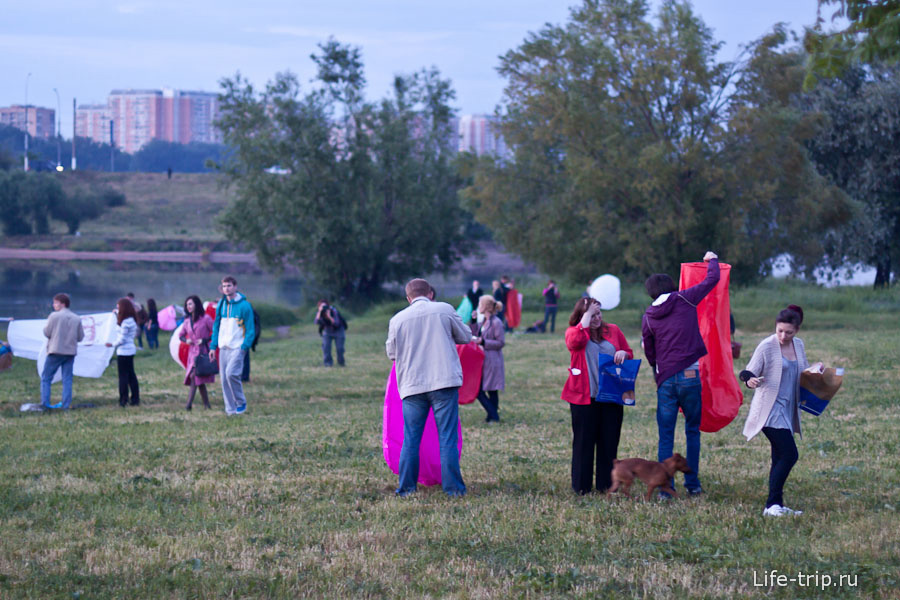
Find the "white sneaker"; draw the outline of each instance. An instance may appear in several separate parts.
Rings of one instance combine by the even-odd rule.
[[[764,509],[763,514],[765,516],[775,516],[773,517],[782,516],[788,514],[782,506],[775,504]]]
[[[802,515],[803,511],[791,509],[785,506],[782,506],[781,508],[784,514],[789,515]]]

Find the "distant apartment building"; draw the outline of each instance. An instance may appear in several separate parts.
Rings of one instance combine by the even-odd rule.
[[[153,139],[179,143],[201,142],[208,143],[221,143],[222,135],[214,125],[219,116],[218,97],[216,93],[167,89],[161,90],[113,90],[109,95],[107,105],[81,105],[76,110],[76,136],[87,137],[99,142],[108,143],[110,138],[110,120],[113,125],[114,144],[125,152],[132,153],[137,151]]]
[[[162,125],[162,92],[158,90],[130,90],[114,90],[109,94],[108,102],[110,117],[113,122],[113,137],[115,146],[127,153],[134,153],[150,141],[161,137],[159,133]]]
[[[214,125],[219,116],[218,94],[214,93],[197,91],[185,91],[166,89],[163,92],[163,128],[161,139],[168,141],[183,143],[197,142],[210,143],[222,143],[222,135]]]
[[[110,143],[110,127],[109,129],[110,116],[109,107],[104,104],[97,104],[95,105],[84,105],[78,106],[76,110],[75,135],[78,137],[88,138],[99,143]]]
[[[495,118],[487,115],[463,115],[459,117],[458,134],[458,151],[463,152],[470,152],[477,155],[490,154],[502,157],[507,156],[508,152],[505,142],[497,126]]]
[[[56,114],[55,110],[28,105],[27,107],[20,105],[15,105],[8,107],[0,107],[0,123],[14,127],[23,131],[27,131],[32,137],[45,138],[53,138],[56,134],[55,128]],[[27,127],[26,124],[26,112],[27,114]]]

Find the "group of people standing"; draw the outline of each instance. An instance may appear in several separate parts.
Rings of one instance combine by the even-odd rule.
[[[183,384],[190,387],[186,409],[190,411],[198,389],[205,408],[211,408],[206,385],[214,382],[215,374],[201,374],[197,372],[198,358],[202,355],[212,362],[218,361],[226,415],[244,414],[247,405],[242,383],[247,367],[247,354],[258,339],[255,313],[249,301],[238,291],[236,278],[227,275],[220,284],[222,295],[217,304],[215,320],[207,315],[198,295],[190,295],[184,302],[185,317],[181,332],[181,341],[189,345]],[[48,318],[43,334],[48,338],[48,356],[41,375],[41,404],[44,409],[69,409],[72,401],[73,368],[78,343],[85,337],[80,317],[70,310],[70,297],[62,292],[53,297],[53,311]],[[140,405],[140,386],[133,364],[141,329],[137,322],[138,312],[142,310],[131,293],[117,301],[114,311],[116,322],[116,339],[105,346],[115,348],[119,390],[119,403],[122,407]],[[151,298],[148,303],[147,334],[149,348],[158,348],[158,313],[155,301]],[[62,403],[50,404],[50,387],[57,370],[62,370]]]
[[[487,421],[499,420],[497,391],[504,389],[503,363],[504,327],[499,317],[503,304],[482,293],[474,281],[470,299],[477,310],[468,332],[451,306],[433,301],[427,282],[417,278],[405,286],[409,306],[391,319],[386,346],[388,356],[395,361],[404,417],[404,441],[400,457],[398,495],[405,496],[416,491],[420,439],[429,407],[434,410],[441,450],[442,489],[450,496],[466,494],[457,456],[458,390],[462,383],[462,372],[454,344],[479,343],[485,347],[485,360],[479,399],[487,412]],[[684,414],[687,462],[691,472],[685,474],[684,484],[689,496],[704,494],[700,479],[700,426],[702,410],[699,360],[708,353],[699,328],[697,306],[716,286],[721,276],[716,253],[707,252],[703,259],[707,264],[707,275],[701,283],[679,291],[669,274],[652,274],[644,284],[652,303],[643,314],[641,344],[657,385],[658,461],[672,457],[679,410]],[[611,473],[621,436],[623,405],[599,401],[599,355],[610,355],[616,365],[633,358],[633,352],[620,328],[603,320],[601,303],[589,296],[578,299],[570,316],[564,342],[570,352],[569,374],[560,396],[570,404],[572,435],[571,483],[574,493],[605,492],[611,487]],[[793,435],[800,434],[799,374],[809,366],[802,341],[796,336],[803,318],[802,308],[791,305],[776,316],[776,333],[761,342],[740,378],[754,393],[743,434],[750,440],[762,430],[772,446],[768,499],[763,514],[767,516],[797,515],[801,512],[784,506],[783,486],[798,457]],[[549,286],[551,300],[558,302],[558,291]]]

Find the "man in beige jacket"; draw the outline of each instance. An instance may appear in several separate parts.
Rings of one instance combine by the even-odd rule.
[[[458,439],[458,391],[462,383],[462,370],[455,344],[465,344],[472,340],[471,330],[465,326],[453,307],[446,303],[432,301],[434,291],[425,279],[413,279],[406,285],[406,296],[410,305],[390,319],[386,350],[388,357],[395,362],[398,387],[403,406],[404,426],[404,439],[399,461],[399,485],[395,494],[405,496],[416,491],[419,469],[419,447],[429,410],[433,408],[440,446],[442,488],[449,496],[462,496],[467,492],[459,468]]]
[[[45,409],[56,408],[68,409],[72,401],[73,367],[78,343],[85,338],[80,316],[69,310],[70,302],[68,295],[61,293],[54,296],[53,301],[54,312],[48,317],[43,333],[48,339],[47,356],[41,376],[41,397],[42,405]],[[50,405],[51,384],[57,369],[62,369],[62,403],[55,405]]]

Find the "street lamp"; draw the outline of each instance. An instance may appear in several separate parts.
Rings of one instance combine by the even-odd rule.
[[[28,86],[29,80],[32,74],[30,71],[26,76],[25,93],[25,127],[24,150],[24,171],[29,171],[28,150],[28,144],[29,140],[28,129]]]
[[[57,163],[56,170],[61,172],[63,170],[61,166],[61,148],[60,144],[61,110],[60,98],[58,92],[57,88],[53,88],[54,93],[56,94],[58,107],[56,115],[57,117],[57,126],[56,130],[57,136]]]

